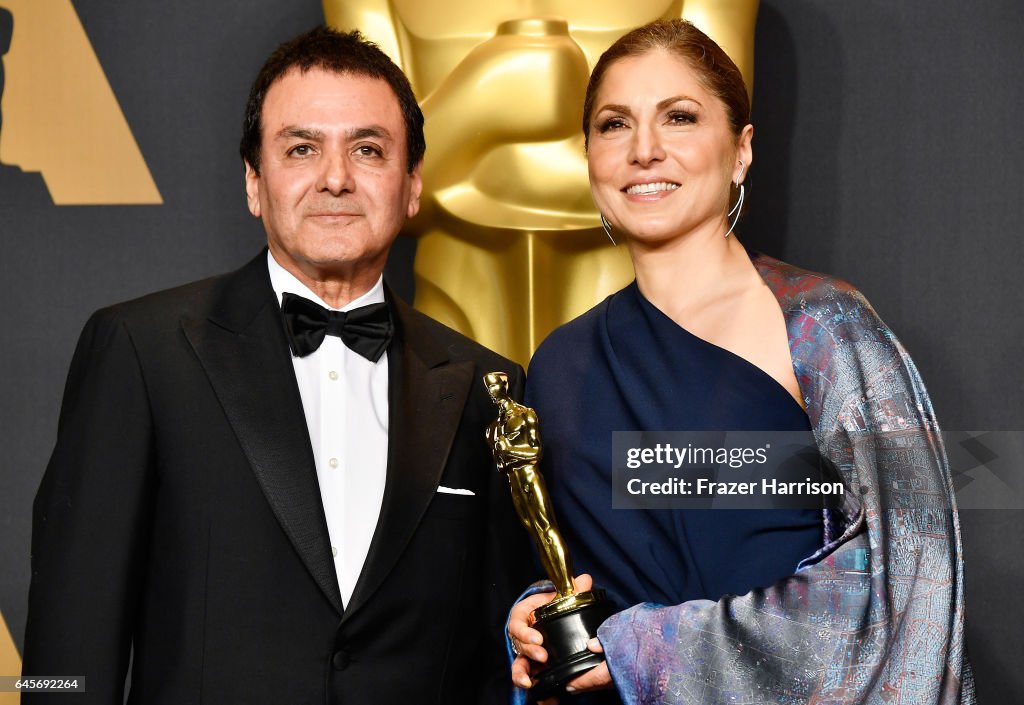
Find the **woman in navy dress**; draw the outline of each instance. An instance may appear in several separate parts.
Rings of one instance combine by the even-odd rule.
[[[593,197],[612,236],[627,246],[637,275],[633,284],[551,334],[532,359],[525,403],[537,409],[546,450],[542,466],[575,567],[607,591],[621,611],[603,625],[591,649],[605,652],[606,662],[569,684],[592,703],[777,702],[972,702],[972,683],[962,648],[962,572],[958,527],[949,477],[930,404],[910,359],[860,294],[846,283],[745,251],[734,233],[753,156],[748,94],[738,68],[712,40],[684,20],[664,20],[635,30],[617,41],[598,61],[588,86],[583,119]],[[679,509],[611,510],[612,431],[797,431],[838,469],[847,493],[834,509],[702,510]],[[519,655],[511,669],[516,685],[529,688],[531,663],[547,659],[537,631],[528,628],[529,612],[554,596],[542,591],[523,599],[513,610],[508,630]],[[887,453],[894,442],[907,453]]]

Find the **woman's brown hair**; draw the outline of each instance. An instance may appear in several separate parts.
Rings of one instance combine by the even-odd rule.
[[[586,144],[588,143],[591,117],[597,92],[608,68],[619,60],[642,55],[653,50],[663,49],[685,61],[691,66],[706,89],[722,101],[726,109],[732,131],[737,137],[750,120],[750,101],[741,71],[720,46],[689,22],[678,18],[659,20],[637,28],[622,36],[601,55],[591,74],[586,93],[583,110],[583,130]]]

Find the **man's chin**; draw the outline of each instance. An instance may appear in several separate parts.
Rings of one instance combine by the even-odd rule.
[[[357,274],[362,277],[374,272],[378,274],[382,271],[387,258],[387,252],[356,250],[350,248],[342,251],[337,251],[316,253],[304,260],[304,269],[317,271],[322,278],[347,279]]]

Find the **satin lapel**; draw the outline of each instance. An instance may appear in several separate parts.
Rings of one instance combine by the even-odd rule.
[[[387,476],[381,512],[365,563],[346,610],[345,620],[369,600],[391,570],[409,542],[436,490],[445,467],[473,379],[474,366],[472,362],[448,362],[447,352],[434,345],[428,331],[421,328],[414,317],[420,316],[399,301],[392,300],[392,309],[396,314],[401,330],[388,352],[389,374],[389,430]]]
[[[208,320],[184,320],[181,324],[213,387],[274,514],[312,576],[339,613],[343,610],[308,433],[278,308],[269,282],[264,255],[234,275],[225,287]]]

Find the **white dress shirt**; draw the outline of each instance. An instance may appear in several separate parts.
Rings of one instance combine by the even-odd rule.
[[[306,357],[291,356],[310,438],[343,604],[348,603],[364,563],[380,513],[385,485],[388,443],[388,362],[386,353],[375,363],[350,350],[337,336],[327,335],[319,349]],[[370,291],[339,309],[332,309],[276,261],[268,251],[268,264],[271,282],[280,303],[284,292],[304,297],[328,309],[346,311],[385,300],[382,276]]]

